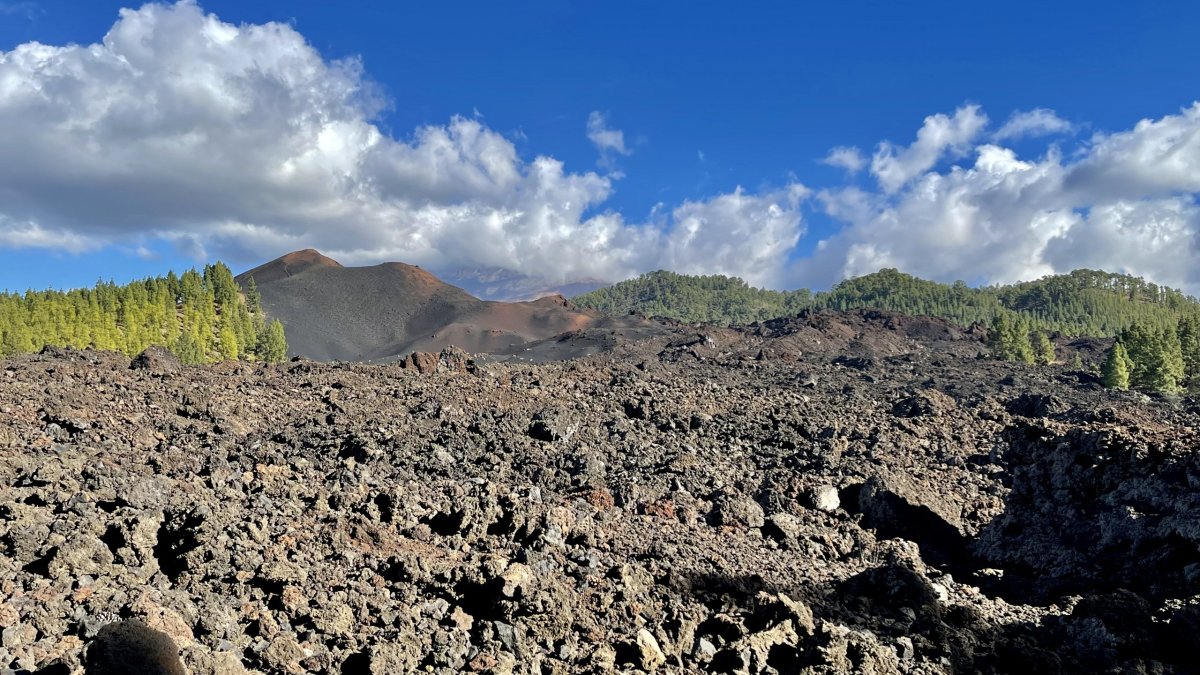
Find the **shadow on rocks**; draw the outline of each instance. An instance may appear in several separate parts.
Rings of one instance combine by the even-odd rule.
[[[893,557],[834,586],[821,588],[776,588],[757,575],[737,577],[717,574],[671,575],[665,583],[702,601],[712,613],[694,633],[713,647],[714,661],[708,665],[709,672],[722,672],[721,655],[738,666],[727,671],[733,673],[754,662],[738,656],[740,646],[752,645],[777,632],[779,608],[787,608],[797,632],[795,643],[774,645],[763,663],[785,658],[788,668],[750,668],[750,672],[791,672],[810,667],[825,672],[894,672],[922,664],[937,664],[947,672],[996,674],[1059,675],[1080,672],[1198,673],[1190,646],[1200,622],[1200,605],[1187,605],[1167,622],[1154,622],[1149,604],[1137,594],[1123,589],[1084,596],[1067,615],[1045,617],[1040,624],[1018,621],[1001,623],[972,606],[946,603],[943,590],[927,577],[921,564]],[[812,611],[804,621],[795,608],[807,605],[786,598],[806,598]]]
[[[894,559],[846,580],[835,589],[811,589],[809,597],[824,597],[818,615],[892,640],[954,668],[954,672],[1121,672],[1198,673],[1193,646],[1200,608],[1192,599],[1200,576],[1200,553],[1193,524],[1200,513],[1193,486],[1200,477],[1200,457],[1187,445],[1160,444],[1109,430],[1075,429],[1059,435],[1036,423],[1023,423],[1009,429],[1005,451],[996,459],[1012,488],[1005,497],[1005,511],[970,538],[931,510],[870,482],[844,490],[843,498],[882,539],[895,537],[918,543],[920,561]],[[1061,605],[1071,611],[1045,617],[1040,625],[994,622],[969,606],[950,606],[938,601],[939,589],[925,577],[925,563],[977,587],[987,596],[1022,605]]]
[[[89,647],[84,662],[86,675],[182,675],[186,673],[179,656],[179,648],[170,637],[137,621],[128,620],[110,624],[101,629]]]
[[[1069,595],[1087,596],[1129,590],[1153,602],[1190,597],[1200,583],[1200,536],[1194,524],[1200,513],[1194,485],[1200,480],[1200,459],[1191,447],[1177,447],[1104,429],[1074,429],[1060,435],[1036,422],[1016,425],[1006,434],[1007,448],[998,461],[1011,488],[1005,499],[1005,510],[968,543],[976,566],[1003,570],[1002,576],[978,580],[980,588],[990,595],[1023,604],[1047,604]]]

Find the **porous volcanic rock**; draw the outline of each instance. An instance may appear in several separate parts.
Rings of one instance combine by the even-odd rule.
[[[950,673],[1197,672],[1191,641],[1200,620],[1200,468],[1196,403],[1099,390],[1064,369],[992,362],[978,336],[937,320],[865,312],[817,313],[731,329],[666,324],[665,334],[612,342],[582,359],[536,365],[438,354],[429,366],[294,363],[135,368],[118,353],[58,350],[0,361],[0,670],[80,673],[119,621],[136,622],[168,637],[189,673],[592,673]]]

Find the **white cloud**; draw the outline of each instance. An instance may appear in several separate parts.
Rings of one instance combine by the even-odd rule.
[[[100,248],[103,244],[90,238],[73,232],[48,230],[33,222],[17,223],[0,214],[0,248],[12,248],[16,249],[31,248],[53,249],[73,253],[79,253]]]
[[[1038,108],[1028,111],[1014,112],[1001,128],[992,137],[997,142],[1011,139],[1069,133],[1074,129],[1071,123],[1059,117],[1052,109]]]
[[[845,224],[839,232],[819,243],[817,254],[795,265],[793,279],[819,284],[892,266],[926,278],[1003,283],[1086,267],[1140,275],[1197,294],[1200,288],[1200,208],[1195,204],[1200,182],[1200,104],[1175,115],[1140,122],[1131,131],[1099,136],[1068,162],[1053,147],[1038,159],[1022,160],[1013,150],[992,144],[975,146],[973,165],[925,173],[898,192],[868,192],[855,188],[820,191],[818,198],[826,213]]]
[[[926,277],[948,280],[959,279],[1005,282],[1040,276],[1054,271],[1037,255],[1048,239],[1060,233],[1076,216],[1054,200],[1028,199],[1033,194],[1061,179],[1061,168],[1051,164],[1037,164],[1020,161],[1011,150],[989,145],[980,147],[974,166],[924,175],[898,198],[844,190],[823,192],[820,197],[827,213],[848,223],[848,227],[825,243],[822,255],[826,260],[820,275],[838,278],[860,275],[893,266]]]
[[[589,115],[587,122],[587,136],[599,152],[601,165],[607,168],[612,168],[615,159],[614,155],[630,155],[630,150],[626,147],[623,132],[618,129],[609,128],[608,123],[604,115],[598,111],[592,111]]]
[[[1147,277],[1161,284],[1186,288],[1196,295],[1200,288],[1200,271],[1196,264],[1200,250],[1197,239],[1200,228],[1200,211],[1192,199],[1167,198],[1115,202],[1090,208],[1085,227],[1070,228],[1064,235],[1049,242],[1044,254],[1046,260],[1055,270],[1068,270],[1085,267],[1116,271]]]
[[[967,105],[957,109],[952,118],[940,113],[927,117],[917,135],[917,139],[908,147],[899,148],[886,141],[880,143],[871,160],[871,172],[878,180],[885,192],[894,193],[915,178],[934,167],[947,151],[960,156],[970,148],[970,144],[987,124],[988,120],[978,105]]]
[[[736,275],[765,286],[826,285],[888,265],[934,279],[1005,282],[1086,266],[1137,273],[1200,294],[1200,206],[1200,104],[1129,129],[1093,136],[1063,155],[1052,147],[1039,155],[1020,157],[996,135],[983,140],[988,119],[977,105],[927,118],[908,147],[880,143],[870,161],[848,148],[835,148],[825,160],[853,171],[866,167],[879,185],[820,190],[815,201],[842,228],[815,245],[816,253],[796,262],[808,190],[799,184],[713,195],[655,208],[643,221],[606,209],[618,174],[570,170],[551,156],[522,157],[512,141],[477,118],[457,117],[396,139],[374,122],[385,103],[356,60],[326,61],[292,27],[282,24],[232,26],[186,2],[125,11],[100,43],[86,46],[25,44],[0,54],[0,157],[20,159],[0,163],[0,247],[85,251],[111,245],[152,250],[165,244],[244,265],[297,248],[315,247],[350,265],[402,260],[437,270],[500,268],[556,280],[591,278],[615,280],[655,268]],[[606,157],[629,154],[624,135],[597,112],[588,118],[589,138]],[[1049,116],[1018,112],[1001,128],[1027,137],[1053,128]]]
[[[455,117],[446,124],[419,128],[405,141],[388,136],[372,120],[385,104],[356,60],[326,61],[288,24],[230,25],[187,1],[124,11],[100,44],[60,47],[29,43],[0,54],[0,156],[23,159],[0,163],[0,246],[34,246],[78,250],[110,244],[138,246],[162,239],[198,256],[216,255],[247,264],[300,247],[316,247],[350,265],[399,259],[437,269],[494,266],[553,279],[586,278],[616,279],[670,264],[699,269],[706,256],[715,256],[725,272],[766,279],[758,261],[779,258],[779,241],[799,237],[800,216],[796,200],[740,192],[678,207],[671,217],[636,224],[603,209],[617,174],[573,173],[552,157],[521,158],[512,142],[474,118]],[[623,134],[596,112],[589,118],[588,135],[606,156],[628,153]],[[749,250],[761,241],[765,253]]]
[[[749,283],[756,286],[777,287],[785,281],[782,276],[789,256],[804,232],[799,207],[810,191],[797,182],[780,189],[755,195],[747,194],[741,189],[700,202],[685,202],[672,211],[670,228],[663,227],[661,262],[669,269],[684,273],[740,276]]]
[[[1084,197],[1096,199],[1111,198],[1135,199],[1146,196],[1164,196],[1200,192],[1200,101],[1176,115],[1169,115],[1157,120],[1142,119],[1131,130],[1105,135],[1098,135],[1094,138],[1085,158],[1074,167],[1068,183],[1070,188],[1080,192]]]
[[[827,156],[822,161],[822,163],[835,167],[844,169],[851,174],[855,174],[866,166],[866,160],[858,148],[850,146],[838,146],[831,149]]]

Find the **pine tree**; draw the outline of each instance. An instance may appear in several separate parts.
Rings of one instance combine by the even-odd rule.
[[[1184,366],[1184,372],[1183,385],[1190,390],[1200,389],[1200,316],[1191,314],[1180,318],[1178,325],[1178,334]]]
[[[1009,356],[1005,339],[1011,330],[1009,326],[1009,317],[1004,313],[998,313],[992,319],[988,333],[988,339],[987,343],[996,358],[1003,360],[1009,360]]]
[[[247,281],[246,290],[246,303],[248,308],[251,313],[258,315],[262,313],[261,300],[261,296],[256,283],[254,277],[250,276]]]
[[[34,345],[30,330],[22,323],[14,323],[0,335],[0,356],[6,357],[34,351]]]
[[[244,303],[239,303],[233,312],[233,316],[228,319],[237,339],[239,354],[246,354],[254,349],[257,344],[254,319]]]
[[[171,350],[180,360],[183,364],[193,365],[203,363],[205,359],[200,346],[190,331],[183,331],[175,342],[170,346]]]
[[[1170,325],[1159,332],[1156,342],[1157,347],[1151,367],[1151,388],[1155,391],[1166,393],[1174,393],[1179,391],[1185,375],[1184,359],[1179,338],[1174,326]]]
[[[1130,385],[1130,372],[1132,364],[1127,351],[1121,342],[1117,341],[1106,353],[1101,369],[1103,384],[1107,387],[1126,391]]]
[[[193,269],[186,272],[180,277],[179,284],[179,296],[181,304],[190,301],[198,301],[205,293],[203,277]]]
[[[240,290],[234,279],[233,274],[227,266],[219,261],[206,267],[204,276],[206,287],[212,295],[215,303],[221,308],[232,307],[236,304]]]
[[[286,360],[288,348],[286,342],[285,331],[282,323],[277,320],[272,320],[260,337],[260,342],[258,348],[258,354],[261,359],[268,362],[280,362]]]
[[[1157,333],[1144,321],[1137,321],[1120,334],[1118,340],[1126,350],[1132,366],[1130,373],[1130,387],[1149,390],[1154,388],[1153,365],[1160,357]]]
[[[1135,389],[1168,393],[1178,392],[1185,377],[1185,360],[1181,343],[1174,324],[1168,324],[1165,328],[1157,329],[1147,321],[1137,321],[1120,335],[1119,340],[1126,348],[1133,366],[1129,383]]]
[[[221,329],[218,342],[218,349],[221,356],[224,360],[237,360],[239,352],[237,336],[231,326],[226,323]]]
[[[1025,317],[1020,317],[1011,324],[1012,330],[1006,341],[1011,345],[1012,360],[1028,363],[1035,363],[1035,351],[1031,339],[1033,326],[1031,320]]]
[[[1053,363],[1056,357],[1054,344],[1044,331],[1035,331],[1033,338],[1033,347],[1038,363],[1045,365]]]

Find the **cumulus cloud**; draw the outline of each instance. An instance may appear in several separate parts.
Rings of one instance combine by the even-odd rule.
[[[834,148],[824,161],[852,172],[868,169],[871,180],[811,194],[801,183],[713,195],[656,207],[646,218],[632,219],[607,207],[618,173],[570,170],[552,156],[523,157],[510,138],[488,127],[480,117],[458,117],[396,137],[381,131],[376,117],[388,104],[355,59],[327,61],[288,24],[230,25],[186,1],[125,11],[98,44],[58,46],[29,43],[0,54],[0,157],[19,159],[0,163],[0,247],[86,251],[109,246],[152,249],[166,241],[191,254],[246,264],[301,247],[316,247],[349,265],[401,260],[440,270],[497,268],[558,281],[582,278],[616,280],[657,268],[736,275],[761,286],[821,286],[887,266],[946,281],[1007,282],[1085,266],[1132,272],[1200,294],[1200,206],[1200,106],[1080,141],[1063,154],[1054,147],[1022,157],[1003,141],[1068,130],[1051,110],[1019,112],[989,137],[984,111],[974,104],[925,118],[911,145],[879,144],[869,160],[849,146]],[[629,154],[624,136],[599,112],[590,115],[585,133],[605,158]],[[841,227],[798,258],[806,204],[815,204]]]
[[[1094,137],[1085,159],[1073,168],[1068,187],[1090,198],[1119,196],[1125,199],[1135,199],[1149,195],[1160,196],[1200,192],[1200,101],[1176,114],[1156,120],[1143,119],[1131,130],[1106,135],[1101,134]]]
[[[899,148],[887,141],[880,143],[871,160],[871,171],[885,192],[894,193],[913,179],[934,167],[948,151],[960,156],[970,148],[970,144],[987,124],[988,119],[977,105],[967,105],[958,108],[952,117],[941,114],[932,115],[926,118],[913,143],[907,147]]]
[[[821,191],[817,198],[825,213],[844,224],[842,230],[818,243],[816,255],[796,263],[793,279],[819,284],[892,266],[930,279],[1004,283],[1087,267],[1136,274],[1195,293],[1200,292],[1200,212],[1195,199],[1200,186],[1200,108],[1198,103],[1176,115],[1139,122],[1132,130],[1096,137],[1068,160],[1052,147],[1039,157],[1023,160],[1011,149],[990,143],[974,146],[971,164],[927,171],[904,182],[902,190],[891,189],[885,183],[877,193],[856,187]]]
[[[838,146],[831,149],[827,156],[822,161],[823,164],[843,169],[852,174],[854,174],[863,169],[866,165],[866,160],[858,148],[850,146]]]
[[[1011,150],[989,145],[980,148],[974,165],[968,168],[955,167],[944,173],[927,173],[898,198],[866,194],[860,191],[825,191],[819,197],[829,214],[849,223],[849,227],[825,243],[823,254],[827,261],[823,275],[837,277],[859,276],[886,267],[895,267],[930,278],[1004,282],[1032,278],[1053,272],[1053,268],[1040,259],[1037,252],[1075,218],[1074,212],[1053,200],[1032,199],[1037,192],[1053,192],[1053,184],[1061,181],[1061,168],[1051,164],[1038,164],[1020,161]]]
[[[386,104],[356,59],[327,61],[291,27],[280,23],[232,26],[187,0],[173,5],[154,4],[123,11],[99,44],[58,46],[29,43],[0,54],[0,156],[23,159],[0,163],[0,247],[33,246],[79,250],[110,244],[137,246],[158,238],[195,254],[251,262],[295,248],[316,247],[351,265],[399,259],[437,269],[497,267],[559,280],[574,278],[617,279],[667,264],[698,270],[710,256],[729,273],[764,279],[771,273],[751,266],[764,259],[778,262],[780,242],[794,241],[802,230],[795,188],[759,194],[736,193],[678,206],[669,217],[629,223],[621,214],[603,210],[615,176],[569,171],[553,157],[522,158],[511,141],[476,118],[457,117],[398,139],[381,132],[374,119]],[[587,135],[606,156],[628,154],[623,135],[595,112],[588,120]]]
[[[1122,200],[1092,207],[1083,226],[1069,229],[1062,236],[1049,241],[1044,254],[1046,260],[1055,270],[1068,270],[1083,267],[1117,270],[1149,278],[1167,285],[1186,288],[1193,294],[1200,294],[1200,277],[1196,263],[1199,252],[1197,237],[1200,232],[1200,211],[1192,199],[1167,198],[1130,201]]]
[[[697,202],[685,202],[672,211],[670,221],[658,230],[664,233],[660,241],[662,266],[682,273],[705,274],[723,274],[741,277],[753,285],[777,287],[785,281],[782,276],[789,256],[804,233],[799,208],[809,192],[804,186],[794,183],[778,190],[751,195],[739,188],[732,193]]]
[[[1059,117],[1053,110],[1040,108],[1027,111],[1014,112],[1001,128],[993,136],[993,140],[998,141],[1027,137],[1033,137],[1069,133],[1073,130],[1073,124]]]

